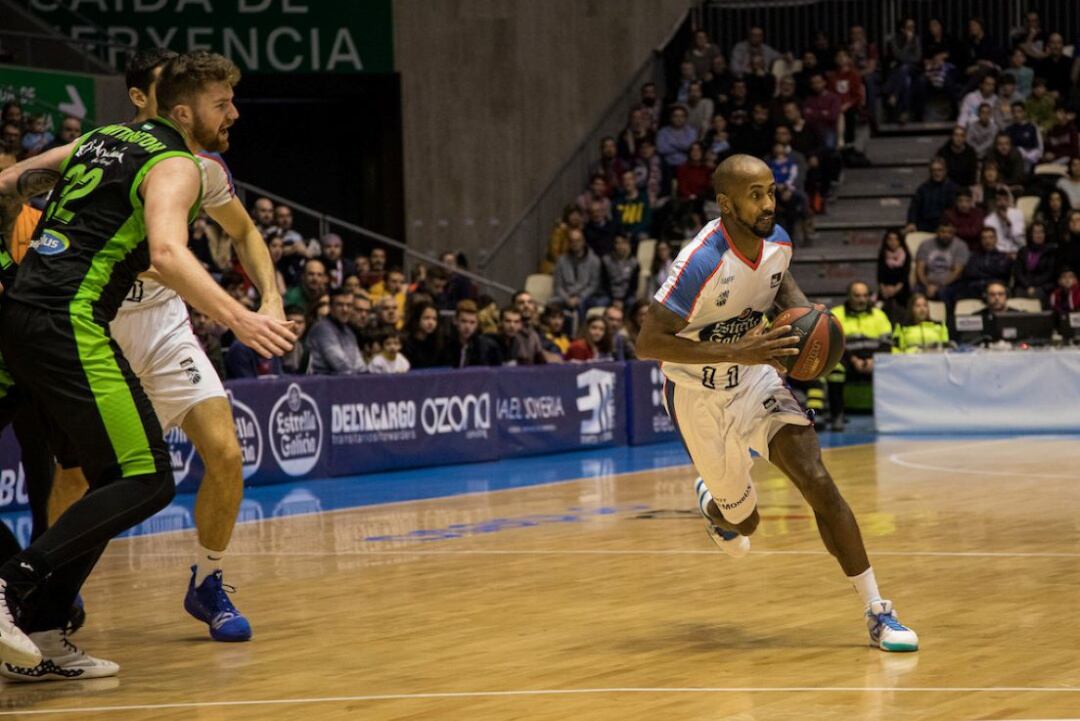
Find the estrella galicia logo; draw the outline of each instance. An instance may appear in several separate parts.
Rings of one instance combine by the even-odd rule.
[[[610,440],[613,436],[616,412],[615,393],[616,377],[615,373],[594,368],[577,375],[577,388],[585,390],[585,395],[576,398],[577,411],[590,414],[580,424],[581,443],[596,443]]]
[[[746,307],[739,316],[712,324],[702,329],[699,334],[699,339],[703,342],[726,343],[732,343],[736,341],[761,322],[764,313]]]
[[[60,233],[52,230],[45,230],[40,238],[33,239],[28,246],[40,255],[47,256],[57,255],[66,251],[70,246],[70,240]]]
[[[272,452],[277,463],[287,475],[300,476],[312,470],[318,462],[322,446],[323,424],[317,405],[312,397],[304,393],[298,384],[293,383],[277,401],[270,412],[268,423],[268,434]]]
[[[263,439],[257,417],[252,409],[247,405],[235,399],[232,391],[228,389],[227,393],[232,409],[234,424],[241,452],[243,478],[246,480],[256,473],[261,465],[263,454]]]
[[[168,446],[171,465],[174,476],[175,485],[181,484],[190,474],[192,460],[195,453],[194,445],[184,431],[178,427],[172,427],[165,434],[164,438]]]

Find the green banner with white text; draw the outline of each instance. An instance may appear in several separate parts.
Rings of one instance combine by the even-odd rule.
[[[91,123],[96,121],[95,104],[95,81],[93,76],[67,72],[30,70],[26,68],[0,65],[0,106],[12,101],[18,103],[26,116],[44,115],[46,119],[46,129],[52,132],[59,128],[64,115],[72,115]]]
[[[73,37],[100,39],[103,31],[108,40],[137,47],[167,47],[179,52],[204,48],[226,55],[245,72],[346,73],[392,73],[393,65],[392,0],[29,0],[29,8],[40,18]],[[108,49],[108,61],[119,70],[125,64],[124,48],[116,47]]]

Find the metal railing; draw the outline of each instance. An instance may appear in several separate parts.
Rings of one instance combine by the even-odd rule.
[[[401,241],[303,205],[253,184],[241,181],[233,181],[241,200],[247,208],[259,197],[266,197],[278,204],[286,205],[293,210],[294,229],[306,238],[321,238],[328,233],[336,233],[341,236],[346,246],[354,249],[381,246],[400,254],[406,277],[411,277],[411,272],[416,263],[423,263],[429,267],[437,266],[466,277],[501,304],[507,302],[517,289],[465,269],[449,266],[433,255],[411,248]]]
[[[858,23],[865,26],[869,39],[881,46],[895,32],[900,19],[907,17],[915,18],[920,34],[925,32],[929,19],[937,18],[953,38],[966,38],[968,20],[977,16],[984,21],[987,34],[1003,47],[1007,44],[1010,33],[1020,25],[1027,11],[1039,12],[1043,30],[1061,32],[1069,45],[1080,32],[1080,2],[1059,0],[708,0],[694,15],[695,24],[709,32],[711,38],[727,54],[737,42],[746,38],[749,28],[756,25],[764,28],[767,43],[777,51],[799,53],[811,47],[814,33],[823,31],[835,45],[847,40],[849,27]]]
[[[124,43],[82,40],[49,33],[0,29],[0,63],[15,64],[39,69],[44,68],[91,73],[112,73],[116,71],[98,54],[121,54],[125,59],[135,48]]]
[[[489,276],[523,283],[527,275],[535,273],[546,251],[550,233],[560,219],[565,206],[575,201],[587,186],[589,165],[599,157],[598,146],[604,136],[616,136],[626,126],[630,110],[638,100],[641,84],[655,81],[663,97],[664,81],[664,49],[686,20],[685,14],[673,27],[664,42],[649,55],[620,93],[616,96],[550,179],[505,232],[479,260],[478,268]]]

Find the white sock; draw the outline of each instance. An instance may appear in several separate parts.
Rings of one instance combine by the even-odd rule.
[[[862,573],[856,576],[848,577],[866,607],[870,606],[872,602],[881,600],[881,599],[873,569],[871,567]]]
[[[207,576],[211,575],[213,572],[222,568],[222,562],[225,551],[217,551],[206,548],[200,544],[197,551],[195,585],[199,586]]]

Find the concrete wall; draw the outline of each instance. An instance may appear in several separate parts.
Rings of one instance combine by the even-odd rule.
[[[454,248],[464,250],[473,261],[509,227],[658,44],[662,43],[693,2],[689,0],[394,0],[395,60],[402,82],[406,236],[410,246],[419,250]]]

